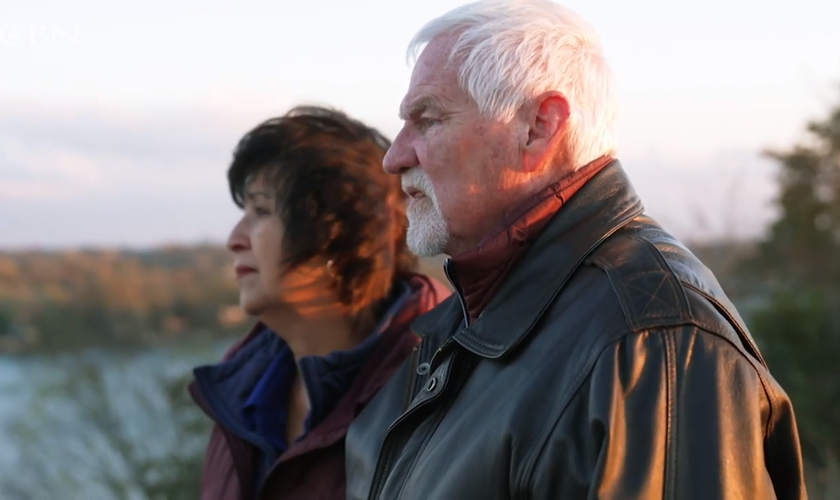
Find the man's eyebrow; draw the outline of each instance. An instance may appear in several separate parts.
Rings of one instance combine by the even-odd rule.
[[[442,111],[444,109],[442,103],[438,98],[428,95],[426,95],[415,99],[407,103],[403,103],[400,108],[399,117],[402,120],[407,120],[419,117],[421,115],[428,110]]]

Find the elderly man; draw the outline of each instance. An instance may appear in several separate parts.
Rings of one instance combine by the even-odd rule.
[[[446,271],[457,293],[412,325],[423,342],[351,427],[347,441],[348,498],[393,500],[530,499],[732,499],[806,498],[797,428],[790,399],[771,375],[745,325],[709,270],[643,211],[643,206],[616,157],[614,83],[595,33],[577,15],[554,3],[537,0],[509,0],[468,4],[426,24],[412,41],[410,51],[419,55],[400,112],[404,125],[383,161],[385,170],[400,177],[410,199],[408,242],[421,255],[447,254]]]

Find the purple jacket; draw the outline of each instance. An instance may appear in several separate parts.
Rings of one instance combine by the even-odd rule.
[[[294,443],[274,462],[261,483],[257,485],[258,463],[258,451],[254,445],[235,434],[221,424],[219,416],[196,381],[190,385],[189,390],[196,403],[214,422],[205,457],[201,486],[201,499],[206,500],[279,500],[284,499],[337,500],[345,498],[345,473],[344,440],[350,423],[377,393],[418,344],[418,339],[409,327],[415,318],[432,309],[451,294],[450,290],[438,281],[424,276],[416,275],[408,281],[412,294],[385,328],[378,343],[361,368],[347,392],[330,413],[302,439]],[[224,360],[229,360],[256,340],[265,327],[259,324],[224,356]]]

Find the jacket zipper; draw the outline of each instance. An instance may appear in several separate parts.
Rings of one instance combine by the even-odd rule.
[[[396,427],[408,417],[409,413],[402,413],[389,427],[386,433],[380,453],[379,465],[374,474],[368,499],[373,500],[379,499],[393,465],[397,457],[394,452],[400,449],[400,446],[395,446],[393,441],[388,442],[388,439]],[[425,441],[428,440],[430,434],[438,425],[443,413],[437,412],[434,416],[434,420],[430,431],[424,439],[424,443],[421,449],[425,447]],[[437,350],[433,359],[447,346],[449,342]],[[407,434],[406,441],[410,439],[413,434]],[[432,401],[429,401],[418,406],[424,406]],[[416,391],[409,389],[409,395]],[[410,467],[413,468],[413,461]]]
[[[455,385],[450,388],[450,392],[446,395],[441,395],[444,399],[434,413],[433,419],[424,435],[422,444],[415,454],[411,457],[411,461],[404,475],[398,490],[397,499],[401,497],[407,482],[415,469],[418,459],[423,453],[427,447],[433,435],[439,426],[455,399],[457,392],[453,394],[453,390],[457,391],[463,380],[466,373],[462,372],[457,374],[453,373],[450,376]],[[455,358],[451,362],[454,368]],[[453,352],[453,357],[457,354]]]
[[[417,371],[419,366],[419,358],[423,357],[421,351],[423,350],[425,337],[419,345],[415,346],[412,351],[409,367],[409,379],[406,388],[402,412],[406,411],[416,394]],[[447,259],[444,265],[444,271],[448,280],[457,293],[465,325],[469,325],[469,320],[462,292],[460,288],[451,277],[449,268],[450,268],[451,259]],[[446,347],[446,343],[434,353],[430,362],[430,366],[434,367],[434,361],[438,354]]]
[[[375,471],[369,495],[370,500],[378,499],[391,470],[394,459],[392,451],[394,446],[387,447],[383,445],[380,455],[380,464]],[[402,414],[390,425],[385,436],[386,441],[393,429],[407,417],[406,411],[414,397],[417,371],[419,348],[423,343],[421,342],[420,346],[416,346],[412,354],[411,369],[407,386]],[[457,294],[463,317],[465,327],[470,324],[462,289],[452,277],[451,272],[451,259],[447,259],[444,265],[444,273]],[[434,370],[435,361],[450,343],[450,339],[437,349],[430,361],[430,373]],[[427,435],[421,448],[425,448],[425,443],[439,423],[443,413],[437,411],[432,427]],[[409,468],[413,469],[414,460]]]
[[[409,365],[409,377],[405,393],[403,408],[401,413],[407,409],[412,399],[413,388],[415,383],[420,347],[420,343],[413,348]]]
[[[469,316],[466,307],[462,289],[456,281],[452,278],[451,271],[451,267],[452,259],[448,258],[445,262],[444,267],[444,272],[448,280],[455,290],[458,297],[462,312],[463,316],[464,322],[465,327],[470,325]]]
[[[408,415],[405,413],[414,397],[417,374],[417,369],[421,348],[425,344],[422,340],[420,344],[414,347],[409,366],[410,371],[405,393],[404,401],[404,405],[400,415],[387,429],[374,474],[368,498],[373,499],[378,498],[387,478],[386,472],[390,471],[394,457],[392,452],[393,446],[386,446],[389,444],[388,439],[393,429]]]

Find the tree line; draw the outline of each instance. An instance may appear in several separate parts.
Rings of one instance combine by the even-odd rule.
[[[0,340],[10,349],[14,346],[23,352],[61,350],[96,346],[127,346],[164,340],[171,337],[221,334],[241,327],[245,318],[237,312],[238,294],[227,252],[219,246],[205,245],[190,247],[174,247],[143,251],[87,250],[51,252],[41,251],[0,252]]]

